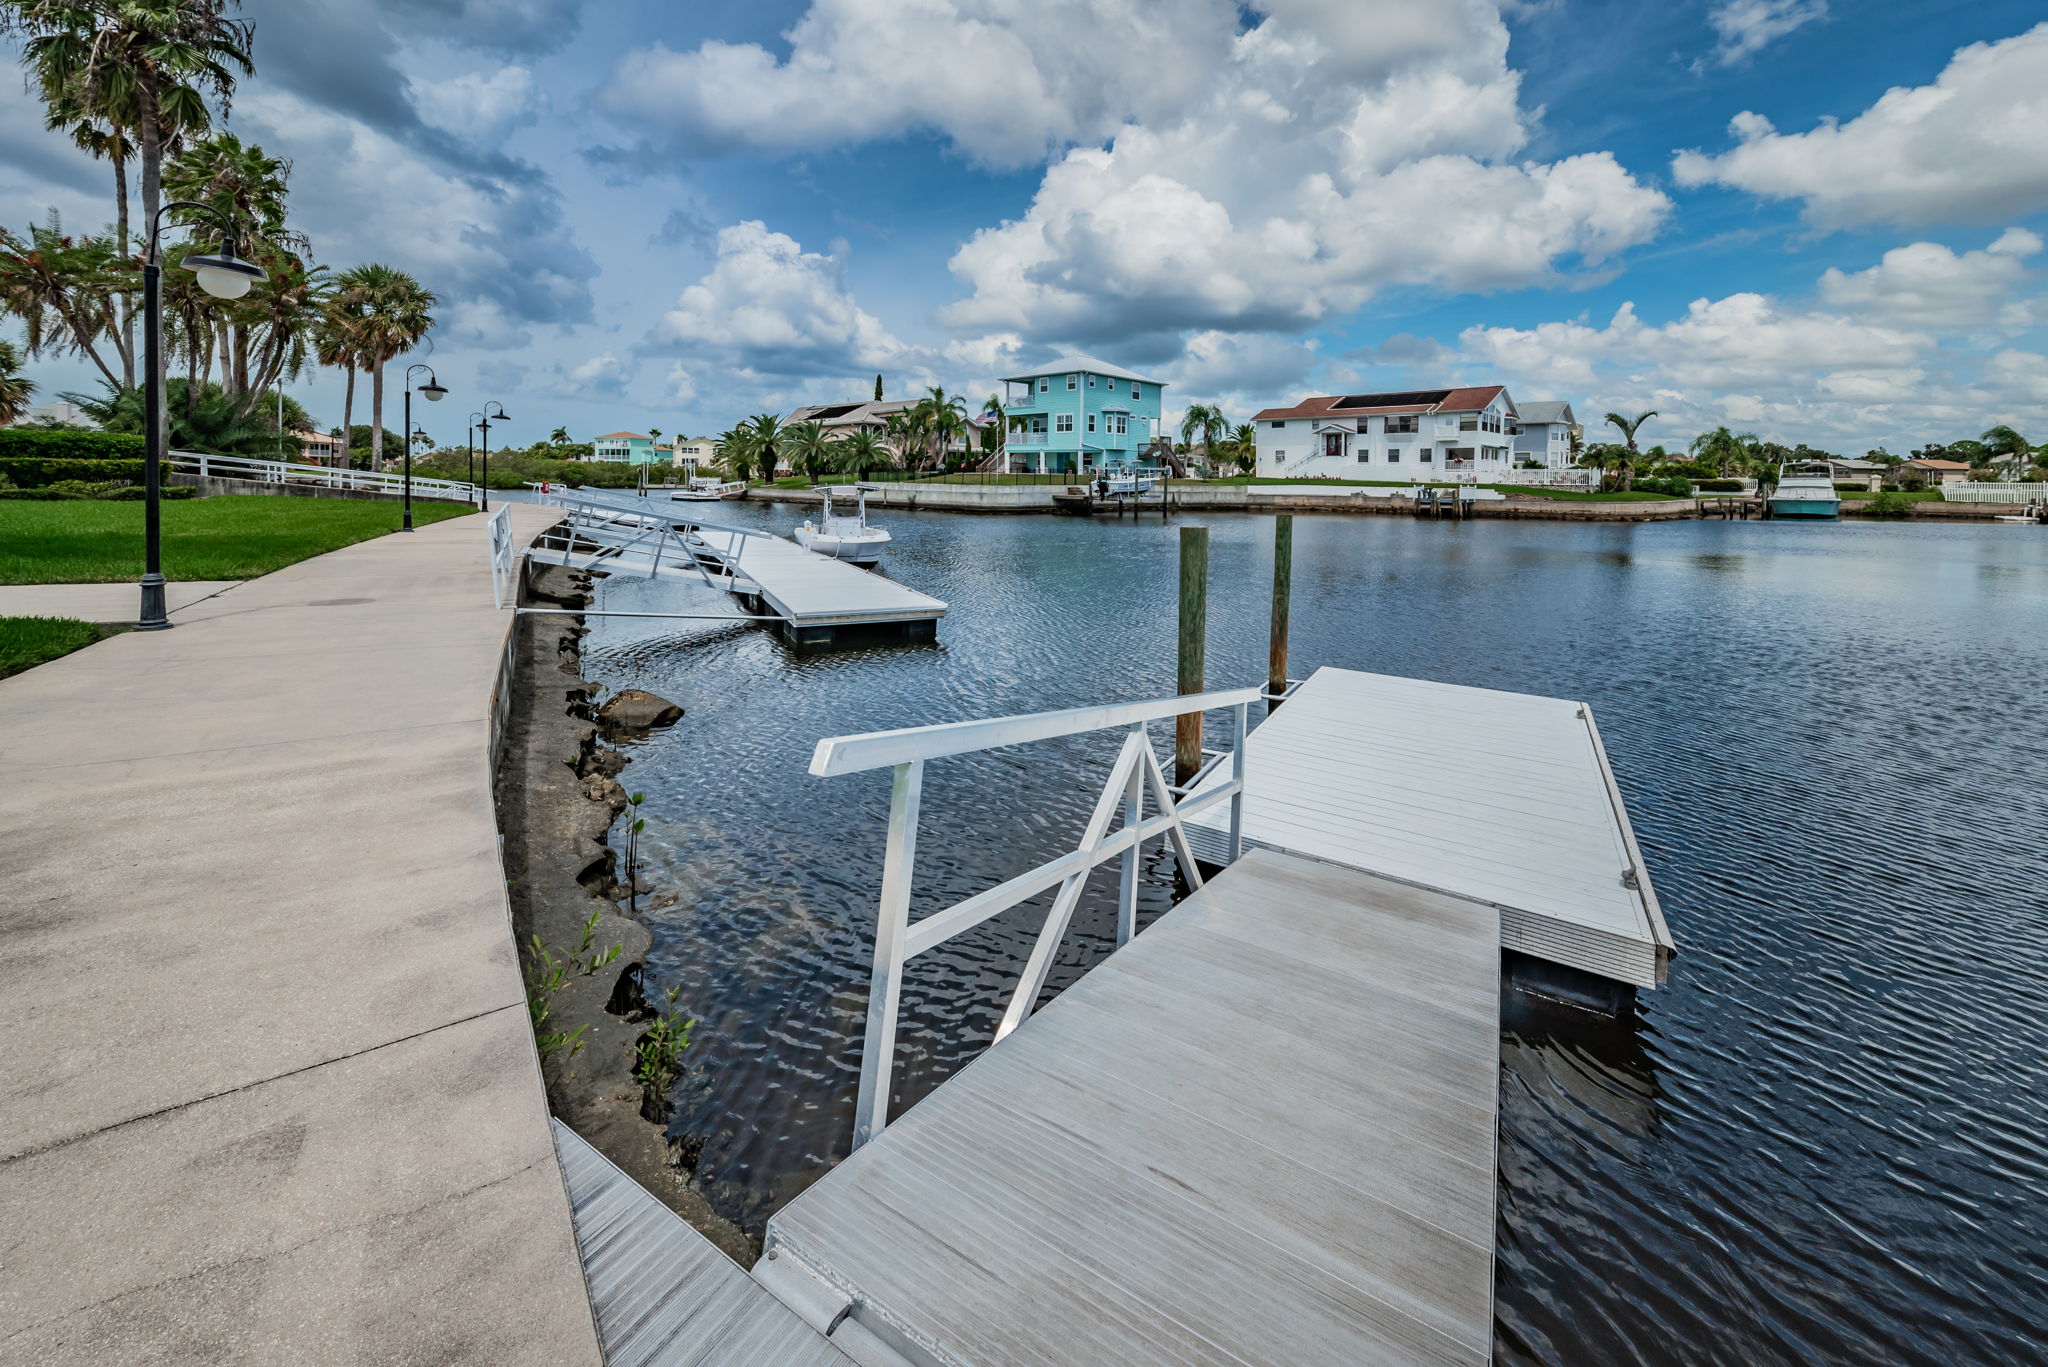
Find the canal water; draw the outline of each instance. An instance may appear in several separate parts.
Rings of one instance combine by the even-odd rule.
[[[2048,988],[2048,726],[2048,536],[2020,526],[1472,523],[1304,515],[1295,523],[1294,672],[1327,664],[1590,701],[1681,950],[1670,984],[1617,1024],[1511,999],[1503,1035],[1497,1359],[1501,1364],[2037,1364],[2048,1359]],[[1057,518],[890,514],[889,575],[951,603],[939,643],[799,656],[757,627],[598,620],[585,672],[611,686],[644,686],[686,705],[682,723],[634,745],[625,783],[646,793],[654,987],[674,986],[697,1022],[673,1122],[713,1203],[752,1230],[847,1152],[887,800],[886,773],[814,780],[805,770],[815,740],[828,735],[1171,693],[1177,527]],[[1112,735],[937,762],[928,771],[914,916],[1072,847],[1118,740]],[[986,1045],[1035,927],[1041,900],[913,962],[905,999],[897,1106],[919,1098]],[[1272,520],[1213,514],[1208,682],[1234,686],[1263,678]],[[1107,952],[1114,875],[1100,875],[1059,960],[1056,987]],[[605,607],[728,612],[710,591],[613,583]],[[802,510],[725,506],[728,519],[787,532]],[[1169,906],[1170,869],[1155,860],[1143,898],[1148,918]]]

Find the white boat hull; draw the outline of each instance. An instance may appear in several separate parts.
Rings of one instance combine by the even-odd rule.
[[[798,529],[795,539],[805,549],[824,556],[856,564],[873,564],[879,560],[883,548],[892,539],[887,531],[873,528],[851,535],[836,535],[806,526]]]

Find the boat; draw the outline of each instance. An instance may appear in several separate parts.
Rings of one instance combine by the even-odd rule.
[[[1133,495],[1148,494],[1156,488],[1158,483],[1156,474],[1146,473],[1131,467],[1103,467],[1097,473],[1093,486],[1098,496]]]
[[[669,498],[676,501],[718,501],[742,498],[747,490],[746,482],[735,480],[722,481],[706,477],[693,477],[683,486],[668,493]]]
[[[883,546],[892,541],[889,531],[868,525],[865,493],[876,486],[857,484],[823,488],[824,503],[818,519],[808,519],[796,530],[795,539],[799,545],[818,554],[855,564],[871,564],[878,560]],[[833,513],[834,494],[844,500],[850,496],[857,500],[857,512],[851,515]]]
[[[1779,481],[1766,498],[1767,515],[1773,518],[1834,519],[1839,517],[1841,498],[1833,483],[1831,471],[1824,467],[1788,467],[1781,469]]]

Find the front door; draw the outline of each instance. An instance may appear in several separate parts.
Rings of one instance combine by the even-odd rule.
[[[1342,459],[1344,452],[1344,438],[1342,433],[1331,432],[1323,434],[1323,454],[1326,458],[1337,459]]]

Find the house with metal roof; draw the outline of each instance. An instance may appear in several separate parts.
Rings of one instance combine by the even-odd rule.
[[[1480,479],[1503,474],[1514,466],[1514,430],[1519,420],[1517,407],[1502,385],[1305,398],[1294,405],[1263,410],[1254,417],[1258,475],[1303,478],[1342,478],[1422,482],[1449,478]]]
[[[1565,468],[1571,464],[1574,439],[1583,435],[1583,429],[1567,401],[1531,400],[1517,403],[1518,419],[1514,425],[1512,450],[1515,463],[1532,461],[1550,468]]]
[[[1135,463],[1139,454],[1162,429],[1161,408],[1164,382],[1079,354],[1063,357],[1047,365],[1002,378],[1009,431],[1005,445],[1013,471],[1079,473]]]

